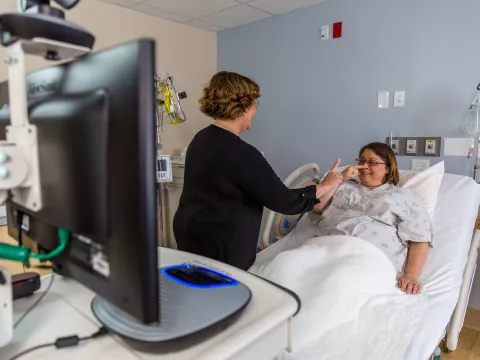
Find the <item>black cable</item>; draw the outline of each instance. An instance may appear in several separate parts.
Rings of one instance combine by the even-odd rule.
[[[33,347],[26,350],[20,353],[19,353],[10,359],[11,360],[16,360],[25,355],[29,353],[39,349],[48,347],[53,346],[55,346],[54,342],[49,344],[44,344]]]
[[[76,346],[81,342],[100,337],[107,334],[108,330],[104,327],[100,327],[98,331],[89,336],[84,337],[80,337],[76,335],[58,338],[57,338],[55,342],[51,343],[47,343],[35,346],[31,348],[25,350],[9,359],[10,360],[16,360],[23,356],[36,350],[44,348],[53,346],[57,349]]]
[[[24,312],[22,316],[16,321],[14,325],[14,329],[18,326],[25,317],[39,304],[42,299],[46,296],[53,284],[55,274],[51,274],[51,279],[49,284],[47,288],[46,289],[33,304],[26,312]]]
[[[23,241],[22,236],[23,232],[22,228],[23,222],[23,212],[22,212],[19,210],[17,210],[16,217],[17,235],[19,246],[23,246]]]

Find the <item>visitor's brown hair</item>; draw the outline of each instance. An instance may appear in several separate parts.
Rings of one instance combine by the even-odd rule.
[[[237,73],[222,71],[214,75],[207,86],[203,90],[203,94],[199,102],[201,111],[206,115],[214,119],[233,120],[243,115],[255,102],[261,95],[259,85],[252,80]]]
[[[364,146],[359,153],[359,158],[366,149],[373,151],[376,155],[380,157],[385,164],[388,169],[388,172],[385,177],[383,183],[390,183],[394,185],[398,185],[399,181],[399,176],[398,165],[395,154],[391,148],[388,144],[378,142],[374,142]]]

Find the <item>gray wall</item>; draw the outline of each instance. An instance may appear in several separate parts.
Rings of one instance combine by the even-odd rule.
[[[282,178],[299,165],[311,161],[318,162],[323,172],[339,157],[344,165],[354,161],[361,146],[372,141],[382,141],[392,130],[395,136],[424,136],[463,137],[462,123],[480,78],[480,0],[332,0],[322,4],[220,33],[218,37],[218,69],[236,71],[252,77],[259,82],[263,94],[253,128],[243,137],[261,150]],[[406,90],[406,109],[376,109],[378,90]],[[447,172],[470,175],[474,161],[460,157],[444,157]],[[330,24],[343,20],[344,38],[337,40],[321,41],[317,34],[321,25]],[[478,272],[470,303],[474,308],[480,308],[480,276]],[[401,169],[409,169],[411,158],[399,158]]]
[[[299,165],[311,161],[318,162],[323,172],[339,157],[344,165],[353,162],[361,146],[371,141],[384,141],[391,131],[397,136],[424,136],[463,137],[462,122],[480,79],[480,0],[402,0],[332,0],[324,3],[234,29],[221,32],[218,37],[218,69],[236,71],[252,77],[259,82],[263,94],[253,128],[243,138],[263,151],[275,170],[283,177]],[[406,108],[380,110],[376,108],[378,90],[406,90]],[[321,41],[317,33],[321,25],[330,24],[343,20],[344,35],[342,39]],[[446,170],[453,173],[469,174],[474,162],[458,157],[446,157]],[[410,168],[410,158],[399,158],[402,169]]]

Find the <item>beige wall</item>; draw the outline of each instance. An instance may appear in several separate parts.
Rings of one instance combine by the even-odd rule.
[[[217,34],[171,22],[95,0],[82,0],[79,5],[67,13],[67,19],[84,27],[93,33],[96,37],[95,50],[115,45],[133,39],[141,37],[150,37],[157,40],[157,73],[168,72],[174,75],[174,80],[177,91],[187,91],[188,98],[181,101],[187,117],[187,122],[179,125],[165,125],[162,137],[165,153],[178,152],[189,143],[196,132],[211,122],[198,110],[198,100],[200,96],[202,87],[215,72],[217,68]],[[27,62],[27,70],[30,71],[53,64],[37,58],[29,58]],[[16,0],[1,0],[0,5],[0,13],[11,11],[16,11]],[[7,75],[7,68],[3,63],[0,67],[0,79],[5,79]],[[0,56],[3,60],[4,49],[0,49]]]

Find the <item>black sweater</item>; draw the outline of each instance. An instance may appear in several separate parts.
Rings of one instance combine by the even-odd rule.
[[[186,158],[184,186],[178,209],[175,215],[173,227],[178,249],[218,260],[245,270],[249,268],[255,260],[257,243],[261,225],[263,207],[288,215],[300,214],[312,210],[317,201],[315,197],[316,191],[315,186],[292,190],[287,188],[275,173],[261,153],[254,147],[248,144],[232,133],[212,124],[198,133],[189,145]]]

